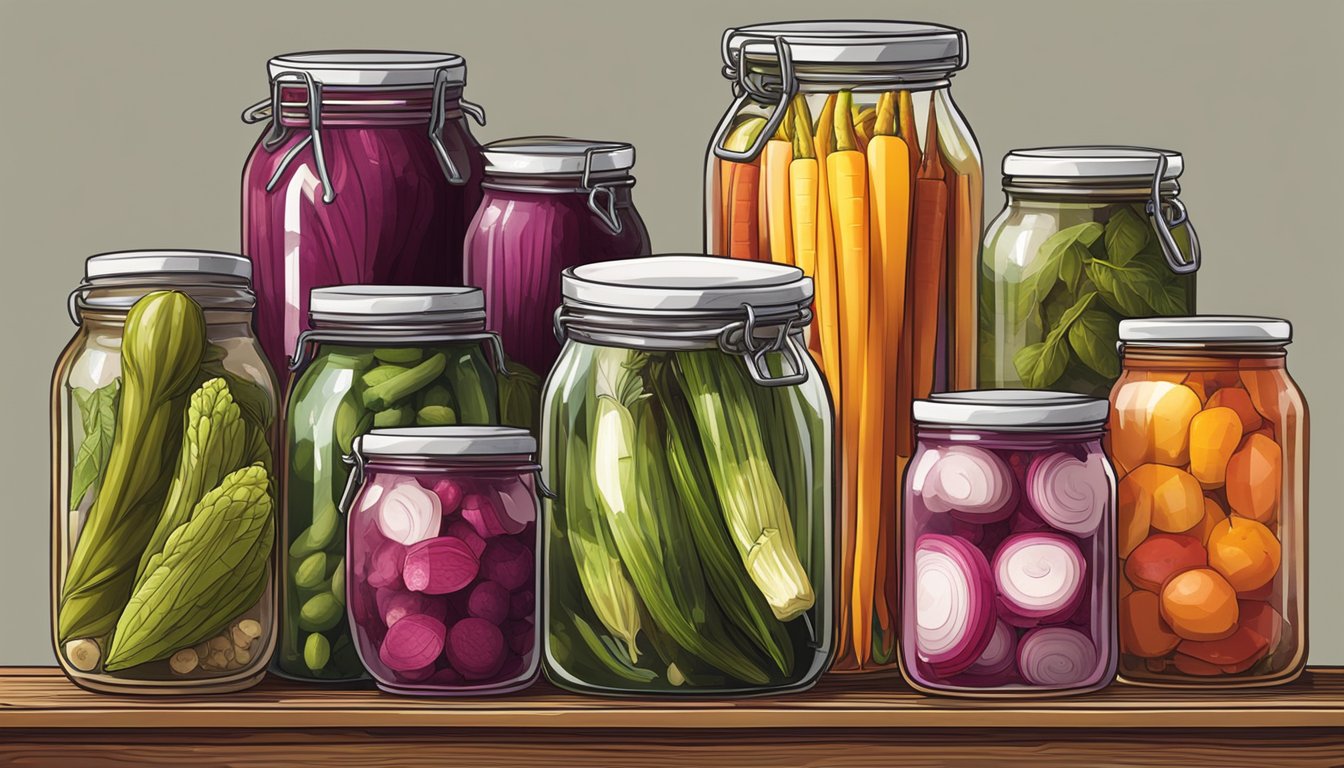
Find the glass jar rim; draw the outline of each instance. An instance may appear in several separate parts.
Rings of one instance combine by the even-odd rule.
[[[81,323],[84,312],[124,315],[146,294],[162,290],[180,290],[199,304],[203,311],[230,311],[251,312],[257,300],[251,288],[251,262],[241,256],[221,252],[180,249],[166,250],[141,250],[110,252],[91,256],[86,260],[84,278],[69,295],[68,308],[71,319],[77,325]]]
[[[536,136],[505,139],[486,144],[482,150],[486,165],[485,173],[502,176],[576,176],[588,174],[628,174],[635,162],[635,147],[627,142],[583,139],[554,136]]]
[[[1049,390],[1000,389],[936,393],[925,399],[914,400],[911,413],[919,429],[1007,431],[1038,432],[1096,430],[1104,424],[1109,414],[1109,403],[1106,399]]]
[[[938,24],[885,20],[834,20],[770,22],[726,29],[721,43],[724,64],[732,70],[745,61],[748,67],[777,64],[782,41],[794,66],[806,69],[844,69],[859,72],[877,70],[941,73],[944,77],[967,66],[966,33],[961,29]]]
[[[474,287],[460,286],[345,285],[315,288],[310,291],[309,316],[315,328],[358,327],[405,327],[421,329],[429,327],[451,326],[465,330],[483,330],[485,326],[485,306],[483,290]]]
[[[371,463],[383,458],[439,460],[482,458],[500,459],[504,457],[519,457],[526,461],[536,452],[536,440],[527,429],[502,426],[444,426],[440,427],[414,427],[375,429],[357,438],[355,450]]]
[[[1214,349],[1225,347],[1282,347],[1292,342],[1292,327],[1289,321],[1277,318],[1246,316],[1214,315],[1197,315],[1185,317],[1164,317],[1125,319],[1119,323],[1119,341],[1124,347],[1139,349],[1151,347],[1159,348]]]
[[[436,77],[447,84],[460,85],[466,82],[466,61],[461,55],[443,52],[379,50],[326,50],[288,53],[276,56],[268,60],[268,74],[273,81],[286,74],[306,75],[319,84],[341,87],[400,88],[434,86]]]
[[[1183,154],[1172,150],[1146,147],[1115,145],[1083,145],[1012,149],[1004,157],[1001,168],[1005,179],[1037,179],[1060,183],[1078,180],[1096,181],[1134,179],[1150,183],[1159,166],[1159,156],[1165,157],[1166,163],[1162,176],[1163,180],[1177,179],[1183,174]]]

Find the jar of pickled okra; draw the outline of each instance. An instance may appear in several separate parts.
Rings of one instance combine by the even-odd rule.
[[[699,256],[658,256],[581,266],[564,271],[563,303],[555,324],[565,343],[543,397],[542,477],[553,492],[545,539],[545,670],[551,682],[572,690],[602,694],[743,695],[808,688],[828,666],[833,646],[832,547],[832,419],[824,380],[805,349],[802,331],[811,317],[812,283],[795,267]]]
[[[348,560],[344,570],[349,590],[348,614],[359,658],[382,690],[408,695],[451,696],[506,693],[527,687],[538,677],[538,504],[536,440],[528,431],[519,428],[450,426],[376,430],[354,439],[352,471],[341,509],[348,518]]]
[[[480,290],[460,287],[346,286],[314,289],[310,301],[312,330],[303,333],[293,367],[297,376],[290,394],[286,421],[288,478],[284,519],[280,601],[281,628],[279,649],[273,666],[276,672],[291,678],[337,681],[357,679],[364,676],[345,619],[345,530],[336,508],[350,472],[343,458],[350,454],[355,437],[375,428],[457,425],[489,425],[498,423],[497,370],[488,360],[487,349],[499,363],[498,338],[484,330],[484,303]]]
[[[274,556],[277,475],[273,460],[278,387],[251,328],[254,304],[248,260],[232,254],[175,250],[110,253],[88,258],[83,282],[70,294],[70,311],[79,328],[57,361],[52,387],[52,632],[58,665],[74,683],[91,690],[122,694],[194,694],[239,691],[261,681],[275,645]]]
[[[1124,320],[1119,327],[1123,369],[1113,391],[1109,451],[1120,477],[1118,551],[1121,567],[1119,614],[1121,680],[1132,683],[1173,686],[1258,686],[1285,683],[1298,677],[1306,664],[1306,550],[1308,415],[1306,403],[1287,370],[1285,348],[1292,338],[1288,321],[1253,317],[1196,316],[1178,318]]]
[[[1003,161],[1005,208],[987,228],[980,278],[979,386],[1056,389],[1105,398],[1121,369],[1115,343],[1118,324],[1125,318],[1192,314],[1195,308],[1195,272],[1200,264],[1199,242],[1179,195],[1183,156],[1170,150],[1097,146],[1012,150]]]
[[[808,344],[828,379],[837,416],[841,464],[839,500],[844,524],[865,526],[842,533],[838,672],[883,669],[895,665],[897,607],[893,585],[897,570],[894,548],[881,544],[894,538],[900,495],[898,478],[913,452],[914,432],[909,415],[912,400],[939,390],[974,388],[976,293],[983,208],[983,171],[976,139],[952,97],[951,78],[967,66],[967,39],[963,30],[925,23],[840,20],[759,24],[726,30],[722,44],[724,71],[735,97],[710,141],[706,173],[705,246],[710,253],[797,266],[815,281],[816,297]],[[860,434],[879,424],[879,437]]]
[[[901,640],[901,669],[908,682],[918,690],[957,695],[1053,695],[1092,691],[1107,685],[1115,675],[1115,475],[1101,448],[1108,407],[1106,400],[1049,391],[996,390],[939,394],[913,404],[919,442],[906,477],[902,542],[904,606]]]

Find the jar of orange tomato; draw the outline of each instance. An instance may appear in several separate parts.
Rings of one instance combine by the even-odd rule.
[[[1305,600],[1308,414],[1305,401],[1287,371],[1285,346],[1291,341],[1291,327],[1287,321],[1262,318],[1201,316],[1177,318],[1123,320],[1119,327],[1123,371],[1111,394],[1109,452],[1118,475],[1120,582],[1120,679],[1130,683],[1177,686],[1257,686],[1288,682],[1300,675],[1306,660]]]

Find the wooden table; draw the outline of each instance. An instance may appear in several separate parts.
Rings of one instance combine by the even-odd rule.
[[[367,690],[325,690],[272,679],[247,692],[218,697],[134,698],[84,693],[50,668],[0,668],[0,765],[103,766],[462,766],[656,766],[975,766],[1136,765],[1284,767],[1344,765],[1344,669],[1314,669],[1289,687],[1223,692],[1175,692],[1119,686],[1089,696],[1053,700],[980,702],[920,696],[894,678],[831,678],[805,695],[733,701],[612,700],[574,696],[541,683],[525,694],[499,698],[441,701],[402,698]]]

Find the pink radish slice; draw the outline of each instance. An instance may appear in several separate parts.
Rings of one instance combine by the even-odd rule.
[[[499,670],[506,657],[505,639],[499,627],[483,619],[477,618],[465,618],[455,624],[449,633],[445,651],[447,657],[452,666],[468,680],[481,680],[489,677]]]
[[[445,599],[428,596],[417,592],[408,592],[396,589],[383,588],[377,590],[376,597],[377,608],[385,626],[389,628],[399,620],[408,615],[422,614],[430,616],[440,621],[445,621],[447,613],[447,604]]]
[[[486,550],[481,559],[481,570],[485,577],[496,582],[511,592],[528,585],[534,577],[535,565],[532,551],[524,544],[512,538],[499,537],[489,541]]]
[[[402,582],[402,573],[406,552],[403,546],[393,541],[385,541],[373,550],[368,568],[367,580],[369,585],[376,588],[391,587],[399,586]]]
[[[949,677],[958,674],[978,659],[991,639],[995,627],[992,578],[984,555],[971,544],[957,537],[926,533],[917,540],[915,556],[916,624],[916,641],[919,657],[932,666],[939,675]]]
[[[468,522],[459,519],[453,521],[446,526],[443,535],[450,536],[461,539],[479,556],[484,552],[487,543],[476,532],[475,528]]]
[[[434,661],[443,650],[447,629],[442,622],[432,617],[421,614],[414,614],[402,618],[389,628],[379,650],[379,658],[388,668],[400,672],[413,672],[428,666],[432,667]]]
[[[967,674],[982,675],[994,675],[1006,671],[1014,665],[1016,653],[1016,632],[1007,624],[1000,619],[996,624],[990,641],[979,658],[965,670]]]
[[[442,595],[456,592],[466,587],[476,578],[480,564],[474,551],[462,540],[451,537],[437,537],[418,543],[408,549],[402,575],[408,589],[429,594]]]
[[[499,496],[493,493],[487,494],[468,494],[463,498],[461,510],[462,518],[471,524],[482,538],[488,539],[496,536],[520,533],[525,524],[515,521],[505,513]]]
[[[505,526],[510,534],[521,532],[525,526],[535,521],[537,512],[537,503],[535,494],[528,482],[518,478],[512,478],[493,484],[493,491],[500,510],[506,517]]]
[[[1004,519],[1011,514],[1015,506],[1016,483],[1009,467],[1002,459],[990,451],[972,445],[955,445],[944,448],[929,449],[922,454],[915,468],[910,474],[911,489],[932,513],[953,512],[961,519],[987,523]]]
[[[1087,635],[1075,629],[1060,627],[1044,627],[1029,631],[1019,642],[1017,658],[1019,671],[1027,682],[1034,685],[1053,688],[1075,686],[1085,683],[1096,674],[1098,657],[1095,645]]]
[[[1044,622],[1058,617],[1062,620],[1072,613],[1083,594],[1086,562],[1081,552],[1072,539],[1056,533],[1024,533],[1011,536],[1002,543],[995,554],[993,564],[994,582],[1004,606],[1019,616]]]
[[[457,480],[450,478],[440,478],[434,482],[430,488],[438,497],[441,503],[441,511],[443,515],[450,515],[457,511],[464,495],[462,486]]]
[[[437,535],[441,521],[441,502],[437,494],[412,481],[398,484],[385,492],[377,505],[376,518],[380,532],[389,539],[408,546]]]
[[[1028,471],[1026,481],[1027,496],[1032,506],[1044,521],[1058,530],[1084,537],[1092,535],[1100,526],[1111,497],[1111,483],[1106,471],[1105,460],[1100,454],[1090,454],[1084,462],[1065,452],[1057,452],[1036,457]]]
[[[484,619],[496,625],[500,625],[508,617],[510,609],[510,592],[499,584],[493,581],[486,580],[477,583],[471,590],[468,599],[468,615]]]

